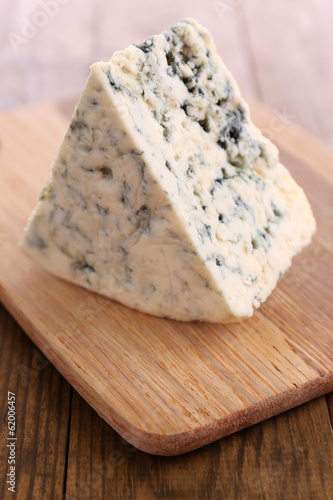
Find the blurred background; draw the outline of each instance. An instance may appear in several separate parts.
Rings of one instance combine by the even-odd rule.
[[[333,146],[333,0],[214,0],[198,1],[190,0],[159,2],[151,0],[110,0],[0,0],[0,111],[36,102],[78,96],[82,90],[89,71],[89,65],[99,60],[108,60],[114,51],[126,47],[131,43],[143,41],[149,35],[161,32],[178,19],[185,17],[194,17],[211,31],[220,55],[236,78],[244,95],[256,98],[275,108],[289,120],[294,121]]]

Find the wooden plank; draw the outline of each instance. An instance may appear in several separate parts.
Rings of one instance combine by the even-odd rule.
[[[67,123],[62,110],[52,104],[8,114],[0,122],[2,130],[1,181],[1,214],[11,213],[11,217],[0,217],[2,233],[8,237],[2,240],[0,272],[2,300],[35,342],[73,385],[116,430],[138,447],[152,453],[173,454],[185,452],[243,428],[331,390],[333,386],[333,351],[331,297],[331,284],[328,265],[333,243],[328,238],[331,233],[332,186],[315,168],[316,162],[304,163],[302,156],[293,156],[286,150],[288,166],[301,182],[310,198],[318,221],[318,230],[314,243],[295,259],[293,270],[251,320],[234,325],[184,324],[144,315],[55,278],[37,267],[18,250],[17,244],[41,186],[48,175],[48,166]],[[22,137],[21,148],[17,148],[15,138]]]
[[[303,500],[312,498],[331,499],[333,491],[333,478],[331,471],[333,460],[333,443],[325,398],[321,398],[193,452],[177,457],[154,457],[141,452],[124,441],[75,393],[73,399],[71,432],[66,489],[66,499],[85,498],[103,499],[107,498],[179,500],[206,500],[264,498],[274,499],[289,498]]]
[[[259,95],[251,88],[252,82],[252,76],[247,73],[246,69],[248,66],[248,58],[244,59],[244,47],[240,41],[239,36],[240,34],[237,29],[237,16],[238,9],[229,10],[227,14],[223,20],[216,18],[216,23],[219,27],[214,30],[214,22],[213,18],[216,14],[212,7],[213,1],[208,12],[211,17],[203,22],[211,29],[212,29],[221,55],[226,61],[237,77],[242,89],[253,95]],[[35,57],[37,64],[24,65],[25,75],[25,79],[32,83],[27,87],[25,86],[20,97],[24,101],[29,98],[36,99],[40,99],[40,92],[46,91],[51,95],[55,96],[57,92],[62,92],[64,88],[64,75],[69,74],[68,68],[61,68],[54,62],[50,67],[49,63],[46,70],[48,74],[47,79],[40,76],[38,61],[38,57]],[[169,491],[182,491],[185,496],[188,491],[195,491],[200,490],[200,486],[203,478],[198,473],[198,467],[196,470],[196,478],[191,478],[188,474],[183,475],[183,490],[179,484],[182,479],[181,477],[178,484],[179,488],[175,487],[175,481],[172,481],[173,488],[168,486],[163,479],[165,473],[164,469],[154,470],[154,473],[148,473],[144,468],[140,469],[141,478],[136,474],[138,467],[131,471],[126,468],[127,474],[124,474],[123,480],[128,486],[123,489],[120,488],[115,490],[125,492],[123,496],[117,498],[131,498],[133,490],[138,492],[143,483],[142,476],[148,476],[153,478],[151,482],[155,485],[155,491],[161,482],[163,486],[163,490],[166,490],[165,496],[169,492],[169,498],[173,498]],[[301,43],[306,58],[312,50],[318,61],[320,59],[317,54],[327,53],[330,60],[332,57],[332,52],[329,52],[330,43],[332,40],[330,25],[328,31],[324,24],[325,20],[330,21],[329,11],[327,8],[327,2],[321,5],[310,2],[315,10],[311,15],[313,20],[313,24],[320,28],[321,36],[324,41],[323,43],[318,36],[318,31],[312,37],[308,35],[309,44]],[[113,41],[116,25],[111,29],[112,33],[112,40],[110,40],[110,24],[107,20],[109,16],[101,14],[100,8],[94,10],[96,14],[94,22],[90,23],[90,28],[95,29],[94,38],[93,56],[90,48],[89,56],[90,60],[97,59],[101,59],[100,54],[104,52],[108,55],[110,45]],[[311,64],[307,65],[312,68],[309,74],[313,80],[312,89],[320,88],[320,99],[325,103],[326,109],[319,112],[317,118],[325,123],[332,114],[329,109],[332,109],[331,88],[331,81],[333,80],[326,75],[323,79],[322,72],[318,80],[318,74],[314,74]],[[275,82],[278,82],[278,89],[276,89],[276,84],[273,79],[273,89],[270,93],[270,85],[266,86],[264,81],[264,97],[273,106],[279,105],[276,100],[276,96],[285,94],[289,92],[289,85],[282,85],[279,79],[281,74],[279,63],[284,67],[284,59],[278,63],[276,61],[273,73]],[[231,472],[228,476],[232,484],[230,488],[222,491],[235,491],[235,497],[240,498],[249,498],[248,490],[243,487],[244,479],[239,493],[237,486],[238,479],[232,473],[236,468],[236,464],[233,468],[234,458],[235,456],[237,461],[238,450],[232,455],[230,453],[227,457],[227,464]],[[267,27],[268,35],[265,34],[264,43],[269,45],[270,58],[274,61],[280,46],[280,39],[275,46],[271,41],[271,34],[274,29],[276,15],[272,16],[267,15],[259,29],[261,30]],[[306,98],[303,92],[293,93],[293,99],[300,100],[300,106],[297,105],[297,114],[292,112],[293,119],[306,126],[307,118],[302,118],[303,114],[307,116],[309,112],[308,108],[312,106],[312,102],[316,102],[316,100]],[[218,468],[218,458],[214,455],[215,446],[219,443],[213,443],[215,444],[207,447],[212,452],[208,455],[205,455],[206,462],[211,462],[211,467],[204,467],[202,472],[206,474],[206,485],[210,484],[209,477],[216,476],[215,471],[219,471],[219,476],[223,477],[224,471]],[[284,462],[283,470],[280,476],[284,485],[283,477],[284,477],[286,467],[288,470],[288,478],[291,483],[297,482],[297,479],[300,472],[304,475],[305,471],[308,470],[307,460],[307,456],[305,455],[302,462],[298,461],[298,467],[293,470],[293,476],[290,472],[289,461]],[[12,64],[5,67],[5,73],[8,79],[2,79],[2,88],[6,90],[6,83],[9,82],[12,90],[12,82],[15,80],[20,81],[14,70],[16,65]],[[36,40],[36,44],[29,44],[28,51],[24,50],[22,55],[25,60],[29,59],[30,54],[34,54],[38,50],[38,46],[42,46],[47,47],[47,43],[43,43],[43,34],[39,34]],[[85,71],[80,68],[79,71],[75,70],[75,75],[71,75],[71,81],[67,82],[79,91],[83,81]],[[289,14],[283,18],[284,26],[284,31],[293,29],[297,35],[299,32],[299,19],[294,20]],[[306,14],[309,10],[308,2],[304,3],[303,0],[297,0],[288,6],[288,11],[291,7],[294,11],[296,5],[300,13],[299,17],[303,19]],[[280,445],[279,435],[272,445],[272,449],[271,454],[274,474],[274,467],[280,460],[280,456],[278,452]],[[105,492],[110,490],[108,488],[110,480],[112,486],[115,479],[114,474],[110,474],[109,479],[105,476],[101,488],[103,488],[104,496],[97,490],[98,496],[95,498],[107,498]],[[291,79],[295,88],[301,87],[302,77],[305,71],[299,71],[295,70]],[[257,482],[257,471],[249,466],[244,465],[243,470],[243,474],[245,482],[248,475]],[[259,73],[259,77],[260,85],[267,76],[267,70],[259,63],[254,72]],[[318,467],[312,460],[313,469],[309,470],[314,482],[317,481],[321,485],[320,473],[317,471]],[[100,33],[100,23],[98,23],[98,29],[96,32],[96,16],[105,19],[105,28],[103,31],[104,40],[101,40]],[[13,92],[5,94],[3,91],[2,104],[6,103],[7,107],[10,103],[9,98],[14,99]],[[299,425],[306,427],[308,407],[314,403],[304,405],[305,410],[303,414],[303,418]],[[57,49],[54,44],[57,39],[47,28],[47,31],[53,39],[52,45],[53,49],[53,53],[61,55],[62,51]],[[21,16],[12,8],[6,11],[7,17],[10,13],[12,18],[19,20]],[[148,33],[152,32],[149,24],[156,24],[156,18],[150,16],[149,21],[146,21],[147,25],[145,29]],[[314,415],[312,420],[320,422],[320,413],[324,411],[322,407],[317,405],[316,408],[318,415]],[[295,44],[299,43],[296,36],[288,48],[289,53],[293,54]],[[331,412],[333,422],[333,396],[326,396]],[[313,121],[313,132],[317,134],[321,131],[321,125]],[[84,25],[85,40],[92,38],[88,32],[89,26]],[[82,466],[82,461],[78,455],[75,459],[75,453],[72,453],[71,459],[79,461],[78,467]],[[321,452],[324,457],[330,446],[323,443],[323,448]],[[247,430],[238,434],[244,436],[244,441],[248,442],[249,439]],[[132,31],[134,26],[130,25],[128,30],[132,38],[127,35],[130,43],[133,38]],[[324,492],[320,490],[315,498],[323,498],[327,497]],[[186,463],[186,468],[181,469],[184,473],[188,469],[192,470],[190,461]],[[271,488],[269,498],[274,498],[274,485],[270,482],[272,489]],[[168,15],[178,16],[175,14],[171,14],[173,6],[168,4]],[[265,429],[264,436],[267,432],[266,426],[267,422],[257,425],[259,429],[262,425]],[[265,3],[260,2],[259,8],[263,10],[267,8]],[[97,420],[108,429],[113,432],[102,420],[97,417]],[[117,11],[115,18],[118,24],[121,12]],[[305,491],[303,498],[310,498],[310,494]],[[9,29],[13,29],[13,25],[8,28],[1,31],[5,34]],[[227,6],[239,5],[237,2],[234,3],[228,2]],[[255,488],[255,492],[262,491],[263,487]],[[22,92],[22,86],[17,87],[17,92]],[[236,437],[231,435],[230,438],[225,438],[223,442]],[[307,143],[298,147],[300,152]],[[282,99],[281,111],[283,111],[284,105],[284,100]],[[55,79],[61,74],[61,82]],[[287,113],[293,111],[287,105]],[[188,455],[196,457],[197,453],[195,452]],[[323,68],[324,72],[330,69],[329,64],[327,68]],[[92,411],[88,405],[83,402],[86,408]],[[69,484],[73,477],[70,475],[68,479]],[[128,6],[126,5],[125,15],[127,16]],[[92,440],[90,446],[94,449],[94,443]],[[311,443],[309,448],[312,452],[313,443]],[[245,46],[250,48],[250,44],[245,42]],[[88,416],[83,411],[83,419]],[[283,9],[281,2],[276,4]],[[125,44],[123,43],[118,46],[121,47],[127,43],[125,39]],[[289,423],[285,421],[284,425],[288,427]],[[240,442],[240,450],[243,446],[243,442]],[[318,40],[320,47],[317,47],[316,40]],[[86,67],[89,61],[87,60],[84,63]],[[23,68],[23,63],[20,67],[20,73]],[[198,452],[203,453],[206,447]],[[191,486],[194,481],[197,487]],[[159,15],[165,18],[165,13]],[[161,27],[164,22],[161,17]],[[255,447],[255,443],[250,442],[252,446]],[[121,476],[117,481],[122,482]],[[67,18],[74,17],[67,14]],[[275,447],[278,453],[273,452]],[[178,457],[177,460],[187,457]],[[75,78],[78,73],[80,78]],[[2,20],[7,19],[3,15]],[[321,163],[325,167],[325,161]],[[282,492],[282,498],[286,496]],[[193,4],[191,6],[192,11],[193,13]],[[303,104],[306,99],[306,106]],[[56,30],[59,25],[55,25]],[[123,25],[121,31],[124,32]],[[66,82],[66,88],[69,88]],[[133,459],[131,462],[133,468]],[[332,8],[330,4],[328,8]],[[59,21],[62,24],[61,18]],[[45,86],[45,81],[48,84]],[[250,485],[251,488],[251,481],[249,481]],[[171,474],[167,476],[170,478]],[[195,498],[193,494],[192,498]],[[147,495],[145,498],[149,498]],[[181,498],[187,498],[184,496]],[[169,459],[164,460],[169,461]]]
[[[0,406],[3,410],[3,417],[5,425],[1,425],[0,440],[2,448],[0,456],[0,468],[1,486],[0,495],[2,499],[13,498],[13,493],[8,491],[6,482],[7,466],[7,452],[5,448],[8,435],[6,414],[7,406],[7,391],[15,393],[16,399],[16,494],[18,499],[45,498],[50,491],[48,498],[61,498],[63,493],[67,455],[69,418],[70,410],[70,385],[46,359],[0,304]]]
[[[260,497],[264,492],[270,498],[307,498],[330,498],[329,494],[332,490],[332,478],[330,468],[333,461],[331,435],[322,398],[201,449],[180,457],[167,458],[147,456],[127,443],[109,427],[81,397],[74,393],[72,411],[66,490],[66,500],[81,498],[116,498],[207,499]],[[28,490],[24,493],[23,487],[30,481],[34,483],[33,470],[25,468],[27,463],[33,464],[38,454],[40,464],[46,464],[53,476],[46,471],[36,477],[36,481],[44,480],[39,496],[33,498],[41,498],[49,491],[49,498],[61,498],[63,470],[59,470],[59,448],[64,439],[59,439],[52,423],[56,419],[65,428],[64,421],[59,414],[64,406],[54,404],[42,408],[43,414],[50,413],[46,433],[40,434],[37,440],[34,432],[29,441],[28,454],[21,447],[19,460],[22,468],[26,470],[25,481],[19,481],[20,498],[32,498]],[[0,312],[1,336],[1,380],[6,380],[5,375],[13,372],[13,366],[25,365],[30,370],[44,365],[36,355],[32,344],[2,307]],[[22,411],[20,419],[27,429],[36,426],[36,420]],[[69,386],[59,375],[57,380],[53,379],[52,388],[58,392]],[[32,380],[45,377],[42,369],[36,377],[32,372],[24,372],[25,376]],[[16,394],[22,394],[25,384],[20,377],[15,387]],[[58,443],[58,463],[54,464],[50,458]],[[36,391],[29,390],[28,397],[32,406],[36,401]],[[1,461],[0,475],[4,477],[3,462]],[[2,492],[1,498],[11,498]],[[1,395],[6,394],[6,389],[1,391]],[[28,358],[21,355],[28,352]],[[4,343],[12,339],[10,345]],[[6,353],[6,363],[2,353]],[[1,401],[2,409],[6,405]],[[55,402],[59,399],[53,396]]]
[[[230,481],[232,486],[226,498],[258,498],[280,499],[285,498],[301,499],[314,498],[331,498],[333,486],[331,468],[333,463],[332,446],[332,440],[324,397],[314,401],[245,431],[242,435],[235,436],[237,445],[232,447],[231,453],[223,454],[221,471],[228,470],[228,460],[237,468],[229,471],[226,483],[226,489]],[[237,471],[237,481],[232,481],[232,474]]]
[[[328,410],[330,418],[332,429],[333,432],[333,393],[331,393],[326,395],[326,401],[328,408]]]

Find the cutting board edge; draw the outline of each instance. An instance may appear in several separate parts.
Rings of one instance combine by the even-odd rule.
[[[50,361],[92,406],[100,416],[126,439],[141,450],[151,454],[174,455],[185,453],[210,443],[215,440],[271,417],[328,392],[332,389],[333,383],[332,379],[333,373],[323,376],[318,376],[297,388],[293,388],[263,401],[252,404],[250,408],[244,409],[220,419],[213,420],[209,423],[182,433],[162,435],[147,432],[130,424],[127,419],[122,419],[117,415],[117,411],[111,408],[112,401],[108,401],[109,409],[105,411],[106,404],[101,400],[96,403],[96,383],[87,387],[75,379],[79,370],[66,373],[66,362],[68,368],[68,361],[65,356],[60,360],[47,356]],[[274,141],[288,152],[311,166],[319,164],[321,168],[316,170],[322,181],[326,180],[332,183],[333,177],[333,169],[327,175],[326,166],[332,163],[333,157],[332,150],[318,139],[294,124],[289,124]],[[20,310],[13,302],[11,296],[6,297],[6,291],[2,287],[0,282],[0,299],[27,333],[31,340],[43,351],[42,343],[45,340],[38,330],[34,333],[34,324]],[[63,110],[58,108],[60,104],[52,101],[41,105],[36,104],[7,112],[17,123],[26,126],[30,118],[30,112],[34,111],[38,112],[40,116],[45,114],[45,109],[50,109],[54,113],[61,127],[65,130]],[[270,117],[268,108],[260,104],[259,116],[265,118]],[[300,151],[300,144],[303,149],[307,145],[301,156]],[[114,421],[115,415],[119,420],[120,424]],[[290,136],[295,140],[295,144],[290,140]],[[68,114],[65,122],[69,122]],[[0,118],[5,118],[6,112]],[[284,406],[277,407],[280,403]]]
[[[62,375],[99,415],[127,441],[140,450],[153,455],[174,456],[190,452],[215,441],[277,415],[325,394],[333,390],[333,373],[329,373],[323,376],[318,375],[318,378],[305,383],[296,388],[285,391],[261,402],[205,425],[192,428],[183,433],[167,434],[160,434],[143,430],[138,428],[130,422],[121,417],[116,411],[109,406],[106,412],[104,399],[99,398],[93,387],[78,382],[79,379],[72,370],[66,370],[67,363],[63,356],[50,356],[48,350],[46,355],[43,346],[45,341],[41,338],[36,328],[20,311],[8,297],[5,290],[0,283],[0,300],[33,342]]]
[[[212,424],[205,426],[200,429],[194,429],[183,434],[177,434],[164,436],[164,443],[161,444],[161,438],[157,435],[149,434],[158,442],[158,446],[147,446],[141,447],[132,443],[141,450],[154,455],[174,456],[190,452],[207,445],[213,442],[273,417],[332,391],[333,389],[333,374],[327,374],[325,376],[305,383],[296,389],[291,389],[270,398],[260,403],[255,404],[250,407],[216,421]]]

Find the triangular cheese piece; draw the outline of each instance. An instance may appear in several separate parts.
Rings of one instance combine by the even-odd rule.
[[[241,97],[236,83],[217,54],[211,36],[195,20],[188,19],[179,22],[165,32],[114,54],[110,62],[101,62],[94,65],[67,132],[52,166],[50,179],[30,220],[21,246],[29,256],[53,274],[107,296],[138,310],[179,320],[236,321],[250,316],[274,289],[279,278],[291,264],[291,258],[310,242],[315,229],[315,221],[304,193],[279,162],[277,150],[250,121],[248,107]]]

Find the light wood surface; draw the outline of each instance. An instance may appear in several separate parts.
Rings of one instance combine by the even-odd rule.
[[[141,452],[122,439],[70,386],[54,367],[44,359],[40,352],[5,310],[0,306],[0,408],[6,407],[7,389],[17,394],[17,452],[19,468],[17,479],[17,497],[21,500],[86,500],[142,500],[240,500],[259,499],[280,500],[331,499],[333,490],[332,464],[333,460],[332,429],[324,396],[270,419],[184,455],[171,457],[154,456]],[[4,478],[7,472],[6,454],[0,453],[0,477]],[[1,483],[0,496],[5,500],[14,498]],[[5,443],[6,427],[0,426],[0,442]]]
[[[288,135],[284,131],[286,125],[277,127],[275,114],[252,103],[255,120],[267,133],[276,138],[281,148],[281,157],[308,195],[318,222],[318,230],[313,244],[295,259],[293,267],[264,306],[257,311],[253,319],[234,325],[211,325],[203,323],[181,323],[155,318],[139,313],[73,285],[63,282],[40,269],[26,258],[17,247],[24,226],[41,188],[48,176],[50,163],[67,125],[74,104],[51,104],[17,110],[0,118],[2,146],[1,158],[0,205],[1,258],[0,267],[1,300],[45,355],[106,421],[131,443],[140,449],[155,454],[172,455],[186,452],[295,406],[333,389],[333,331],[331,266],[332,260],[333,156],[324,146],[288,123]],[[16,137],[21,137],[21,148],[17,148]],[[327,161],[325,170],[320,166]]]

